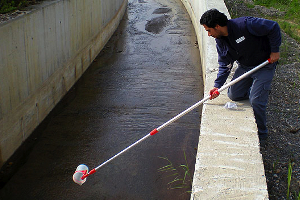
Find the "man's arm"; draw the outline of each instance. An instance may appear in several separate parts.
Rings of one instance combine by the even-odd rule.
[[[216,46],[218,54],[218,59],[219,69],[216,80],[215,79],[214,86],[215,88],[219,88],[223,86],[223,85],[226,81],[229,75],[232,68],[233,63],[230,62],[226,57],[226,55],[227,51],[226,46],[224,46],[221,41],[217,39],[216,41],[217,45]]]
[[[278,61],[280,57],[279,48],[281,44],[281,35],[280,28],[277,22],[270,20],[260,18],[248,17],[246,22],[247,26],[248,29],[251,34],[258,36],[266,36],[268,37],[271,50],[270,59],[271,63]]]
[[[217,39],[216,41],[217,45],[216,46],[218,54],[218,60],[219,68],[217,76],[216,80],[215,78],[214,86],[210,91],[210,99],[213,99],[219,96],[219,95],[216,91],[223,86],[227,79],[229,75],[232,68],[233,63],[230,62],[226,57],[226,55],[227,51],[226,46],[223,45],[221,41]]]

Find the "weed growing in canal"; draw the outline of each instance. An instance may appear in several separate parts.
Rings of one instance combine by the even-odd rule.
[[[192,185],[192,178],[188,164],[185,151],[184,152],[185,164],[182,164],[177,167],[175,167],[171,161],[166,157],[158,157],[165,160],[169,163],[167,165],[162,167],[158,169],[159,172],[163,172],[168,174],[167,177],[172,177],[172,180],[168,183],[169,187],[169,189],[190,189]],[[191,190],[189,190],[185,192],[191,193]]]

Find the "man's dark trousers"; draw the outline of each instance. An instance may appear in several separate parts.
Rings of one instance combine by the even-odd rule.
[[[266,126],[266,109],[268,101],[268,96],[270,92],[271,88],[271,83],[274,76],[275,71],[277,63],[270,64],[267,65],[235,84],[228,89],[228,97],[234,101],[238,101],[242,100],[249,99],[254,112],[255,117],[259,135],[260,139],[266,139],[268,135],[268,130]],[[235,72],[232,80],[240,76],[251,69],[255,67],[247,67],[242,65],[238,63],[238,67]]]

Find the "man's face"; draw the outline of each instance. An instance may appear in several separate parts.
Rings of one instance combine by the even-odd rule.
[[[208,32],[208,36],[214,37],[215,38],[219,38],[223,36],[221,33],[221,31],[219,29],[220,26],[218,25],[217,24],[215,28],[210,28],[208,27],[204,24],[203,26],[206,31]]]

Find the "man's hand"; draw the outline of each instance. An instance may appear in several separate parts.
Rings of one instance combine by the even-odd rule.
[[[270,63],[273,63],[279,60],[280,56],[280,53],[278,52],[271,52],[270,57]]]
[[[214,86],[214,88],[210,90],[210,99],[213,99],[219,96],[218,88],[215,88]]]

